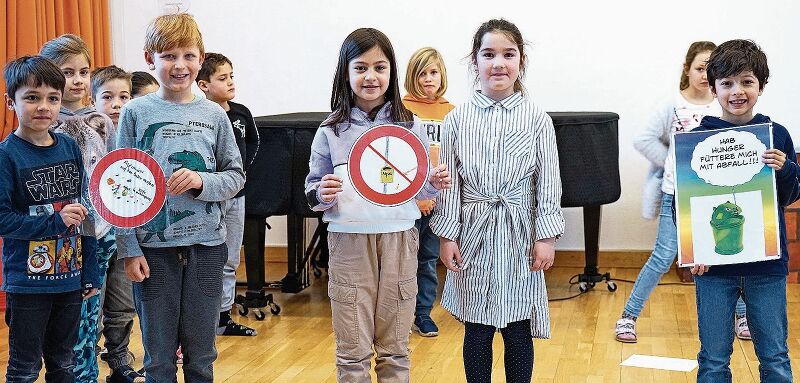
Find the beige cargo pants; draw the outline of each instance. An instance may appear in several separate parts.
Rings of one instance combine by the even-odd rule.
[[[418,230],[414,228],[401,232],[376,234],[328,233],[330,255],[328,292],[331,300],[332,320],[336,341],[337,382],[355,383],[370,382],[371,358],[377,353],[375,369],[379,383],[409,382],[409,334],[413,321],[417,288],[416,274],[417,268]]]

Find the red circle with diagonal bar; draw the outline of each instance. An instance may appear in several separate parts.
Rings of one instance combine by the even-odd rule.
[[[155,217],[163,206],[166,198],[165,191],[166,185],[163,171],[155,159],[144,151],[131,148],[123,148],[112,151],[100,159],[91,175],[89,185],[89,196],[92,204],[101,217],[114,226],[122,228],[131,228],[143,225]]]
[[[387,124],[377,126],[366,131],[356,140],[350,153],[347,166],[350,180],[356,192],[368,201],[381,206],[397,206],[414,198],[422,189],[427,181],[429,171],[427,151],[422,141],[409,129],[396,125]]]

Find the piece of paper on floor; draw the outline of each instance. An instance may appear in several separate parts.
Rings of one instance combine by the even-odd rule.
[[[676,371],[689,372],[695,369],[698,365],[696,360],[672,358],[655,356],[633,354],[619,365],[626,366]]]

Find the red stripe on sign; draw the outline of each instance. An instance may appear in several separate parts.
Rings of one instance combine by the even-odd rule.
[[[398,173],[407,181],[411,184],[414,182],[406,176],[399,168],[392,163],[379,152],[370,144],[368,147],[370,149],[376,154],[392,168]]]

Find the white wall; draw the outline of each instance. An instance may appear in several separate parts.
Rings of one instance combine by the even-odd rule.
[[[610,2],[565,0],[545,2],[520,1],[410,0],[401,2],[337,0],[264,1],[260,0],[183,0],[200,25],[207,51],[222,52],[233,61],[237,80],[237,101],[248,105],[255,116],[306,111],[328,111],[331,85],[339,47],[344,37],[356,27],[376,27],[388,35],[395,47],[401,79],[409,56],[420,46],[433,46],[443,53],[449,73],[448,99],[457,104],[467,100],[473,85],[464,57],[469,53],[472,35],[481,22],[494,17],[505,17],[516,24],[530,43],[527,85],[534,100],[547,111],[610,111],[620,114],[620,166],[623,194],[618,202],[604,207],[600,246],[604,250],[644,250],[652,247],[656,225],[639,217],[641,188],[648,164],[630,145],[634,136],[643,129],[657,101],[676,89],[684,53],[693,40],[711,40],[719,43],[732,38],[748,38],[757,41],[768,55],[771,72],[770,82],[756,109],[786,125],[800,144],[800,121],[795,94],[800,87],[800,77],[796,73],[800,57],[796,43],[800,35],[800,6],[790,0],[755,2],[743,0],[719,1],[620,1]],[[161,0],[126,1],[111,0],[113,54],[115,63],[129,70],[146,70],[141,50],[146,23],[159,13]],[[581,209],[566,209],[567,232],[557,245],[561,249],[583,249]],[[270,219],[276,229],[268,234],[268,243],[285,244],[284,219],[277,217]]]

